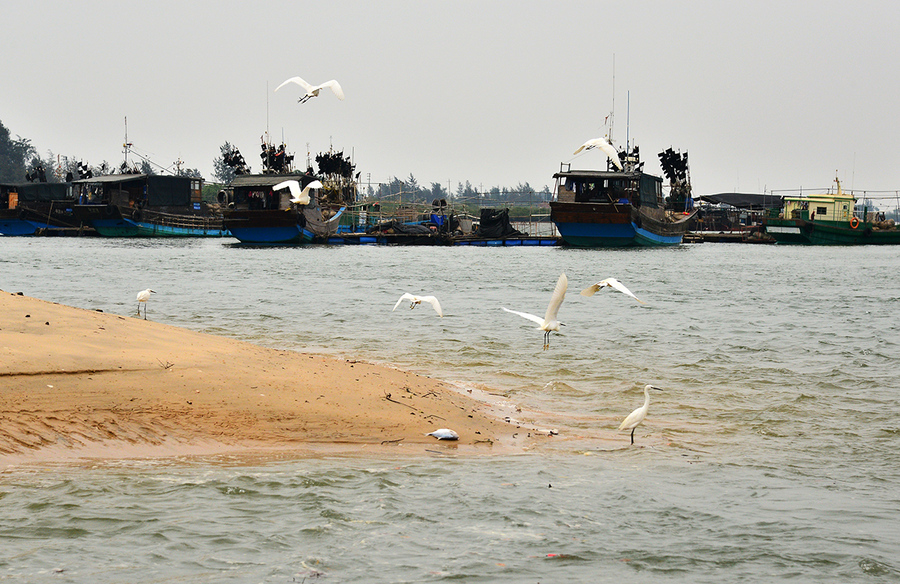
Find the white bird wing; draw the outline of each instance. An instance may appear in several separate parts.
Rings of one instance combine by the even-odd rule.
[[[536,323],[541,326],[544,324],[544,320],[537,316],[532,314],[511,310],[504,307],[500,307],[506,311],[515,314],[532,321]]]
[[[646,413],[643,406],[637,408],[628,415],[619,426],[618,430],[631,429],[632,427],[636,427],[639,422],[645,417]]]
[[[310,189],[316,189],[321,188],[324,186],[320,181],[316,180],[310,183],[305,187],[302,190],[299,195],[300,196],[295,196],[292,200],[293,203],[304,205],[308,205],[310,201],[309,193]]]
[[[586,149],[598,148],[605,153],[608,157],[619,170],[624,169],[619,159],[618,153],[612,145],[604,138],[596,138],[587,141],[573,153],[576,154]]]
[[[581,295],[588,297],[593,296],[599,289],[606,287],[610,287],[627,295],[633,298],[641,304],[647,304],[635,296],[631,291],[615,278],[607,278],[581,291]]]
[[[564,272],[562,273],[558,280],[544,317],[544,322],[549,323],[557,320],[558,311],[564,299],[567,288],[567,278]]]
[[[593,296],[603,285],[600,283],[596,283],[585,289],[580,292],[581,295],[587,297]]]
[[[408,293],[404,293],[397,302],[392,310],[393,311],[395,311],[397,307],[399,307],[401,303],[405,300],[408,300],[412,302],[416,301],[416,297]]]
[[[442,310],[439,302],[437,298],[433,296],[423,296],[418,299],[423,302],[427,302],[432,305],[434,309],[441,318],[443,315]]]
[[[319,89],[329,87],[334,94],[341,100],[344,100],[344,94],[342,89],[339,83],[335,80],[330,80],[320,85],[315,89]]]
[[[600,282],[600,284],[605,284],[622,293],[633,298],[640,303],[644,304],[644,302],[637,298],[628,288],[624,286],[621,282],[614,278],[608,278]]]
[[[308,93],[314,88],[308,83],[300,77],[293,77],[286,80],[275,89],[276,93],[280,89],[286,85],[290,83],[294,83],[300,86]]]
[[[300,193],[300,186],[298,180],[287,180],[277,184],[272,187],[273,191],[282,190],[280,189],[289,188],[292,198],[297,198]]]

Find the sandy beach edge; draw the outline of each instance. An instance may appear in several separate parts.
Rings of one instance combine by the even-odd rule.
[[[70,461],[87,458],[129,458],[213,455],[229,453],[261,453],[266,456],[302,456],[448,452],[478,455],[524,453],[556,439],[549,431],[516,420],[514,410],[500,400],[478,399],[438,380],[389,367],[364,362],[268,348],[138,318],[75,308],[0,290],[0,468],[24,462]],[[425,434],[439,428],[451,428],[459,434],[459,441],[439,441]]]

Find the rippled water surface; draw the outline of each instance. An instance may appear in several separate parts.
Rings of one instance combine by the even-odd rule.
[[[177,241],[32,238],[4,238],[0,240],[0,289],[70,305],[131,315],[137,290],[153,287],[149,319],[275,347],[350,356],[388,363],[459,383],[499,391],[525,408],[547,411],[572,433],[614,428],[641,400],[643,383],[658,385],[647,421],[636,431],[634,448],[622,432],[620,448],[579,440],[543,454],[480,458],[434,454],[412,458],[345,458],[242,460],[225,457],[16,467],[0,471],[0,579],[67,582],[312,582],[423,582],[772,581],[896,581],[900,576],[900,333],[900,255],[895,248],[827,248],[708,244],[653,250],[583,250],[548,248],[243,247],[222,239]],[[558,277],[564,270],[570,287],[559,316],[566,325],[542,352],[542,335],[530,322],[500,310],[500,306],[542,315]],[[390,311],[402,292],[436,294],[446,314],[441,320],[427,307]],[[576,292],[609,275],[621,279],[646,305],[607,290],[587,299]]]

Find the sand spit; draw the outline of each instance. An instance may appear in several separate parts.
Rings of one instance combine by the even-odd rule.
[[[491,454],[524,451],[552,438],[505,420],[497,405],[475,399],[439,381],[393,368],[362,362],[260,347],[245,342],[199,333],[147,320],[75,308],[0,291],[0,468],[21,461],[47,461],[89,457],[117,458],[152,456],[198,455],[253,450],[304,453],[378,451],[421,453],[430,450]],[[452,428],[461,436],[458,442],[438,441],[424,434],[442,427]]]

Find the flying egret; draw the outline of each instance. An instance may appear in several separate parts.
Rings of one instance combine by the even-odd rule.
[[[662,389],[648,384],[644,388],[644,395],[645,397],[644,404],[630,413],[623,421],[619,427],[618,431],[631,429],[631,444],[634,445],[634,429],[642,423],[648,412],[650,399],[649,396],[649,390],[652,389],[662,391]]]
[[[340,85],[336,80],[330,80],[319,85],[314,86],[299,77],[292,77],[285,81],[274,90],[277,91],[281,88],[290,83],[294,83],[302,87],[307,93],[298,100],[299,103],[303,103],[312,98],[318,96],[320,91],[324,88],[329,88],[340,100],[344,100],[344,94]]]
[[[136,298],[138,302],[138,306],[137,313],[140,317],[140,311],[141,303],[144,303],[144,318],[146,321],[146,311],[147,303],[152,293],[156,293],[151,289],[146,289],[139,292]]]
[[[624,294],[633,298],[641,304],[646,304],[639,299],[626,287],[618,280],[614,278],[607,278],[581,291],[580,295],[588,297],[593,296],[599,289],[607,287],[612,288]]]
[[[310,189],[315,189],[322,188],[323,184],[317,180],[311,182],[301,190],[299,181],[295,180],[287,180],[275,185],[272,190],[276,191],[285,188],[289,189],[292,197],[290,201],[295,204],[304,205],[308,205],[310,201],[309,193]]]
[[[405,300],[410,301],[410,309],[412,309],[423,302],[430,303],[441,318],[443,315],[442,310],[439,302],[437,298],[433,296],[415,296],[408,293],[404,293],[397,302],[392,310],[393,311]]]
[[[558,332],[564,323],[560,323],[557,319],[558,311],[563,300],[567,289],[567,278],[565,273],[561,273],[543,319],[535,315],[516,311],[501,307],[505,311],[515,314],[539,324],[539,330],[544,330],[544,350],[549,349],[549,340],[550,332],[554,331]]]
[[[587,150],[595,148],[602,150],[619,170],[623,170],[623,167],[619,159],[618,153],[612,145],[604,138],[596,138],[587,141],[578,148],[573,154],[578,154],[583,150]]]
[[[459,436],[456,432],[450,429],[442,428],[426,434],[424,435],[429,436],[433,436],[440,440],[458,440]]]

